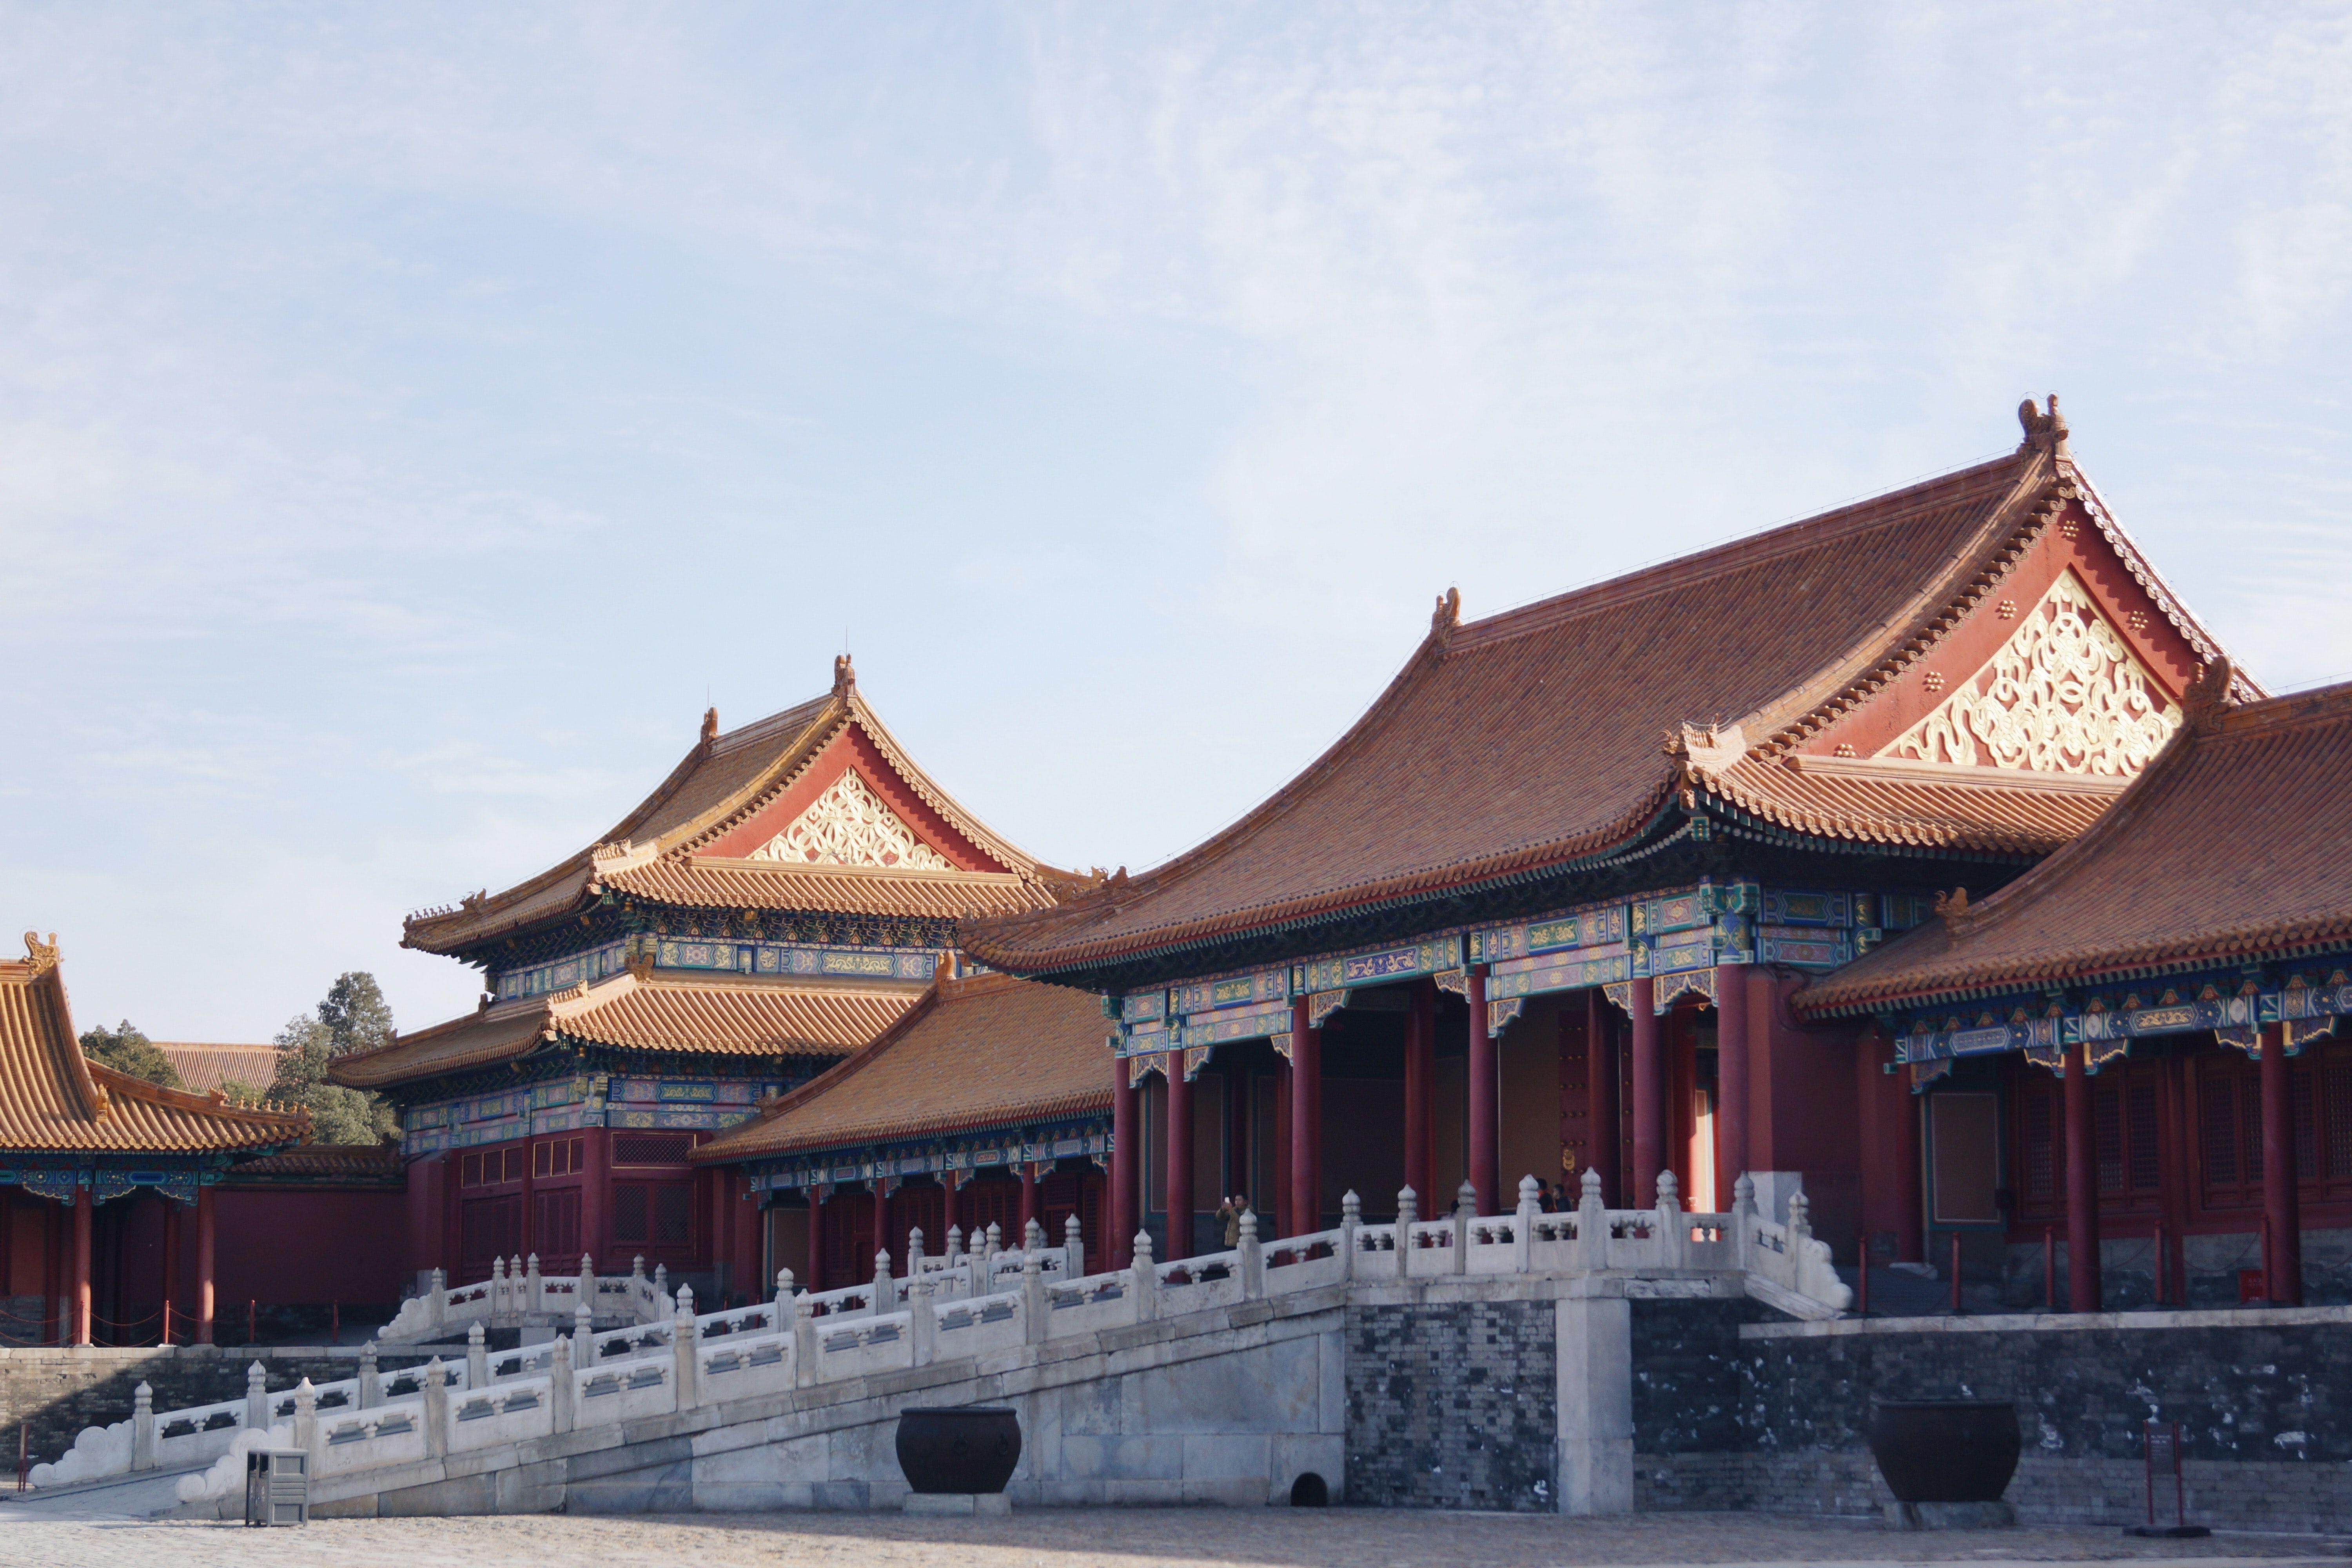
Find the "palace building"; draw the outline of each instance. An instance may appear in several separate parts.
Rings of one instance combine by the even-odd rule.
[[[386,1093],[401,1107],[411,1268],[478,1279],[498,1260],[535,1254],[572,1269],[584,1252],[625,1268],[633,1256],[694,1283],[700,1300],[761,1291],[769,1244],[741,1172],[692,1163],[696,1146],[873,1040],[913,1008],[953,951],[958,920],[1048,906],[1054,875],[974,818],[918,768],[863,700],[845,657],[825,696],[728,733],[708,714],[699,741],[656,791],[593,844],[519,887],[409,918],[404,944],[479,966],[485,987],[479,1010],[335,1062],[338,1081]]]
[[[1506,1209],[1523,1173],[1573,1190],[1590,1168],[1613,1205],[1651,1205],[1666,1171],[1693,1210],[1723,1211],[1744,1173],[1769,1214],[1801,1186],[1816,1228],[1850,1263],[1865,1234],[1876,1258],[1919,1261],[1955,1226],[2000,1237],[2049,1212],[2047,1094],[1997,1112],[1944,1110],[1945,1078],[1892,1072],[1892,1037],[1798,994],[1850,964],[1873,973],[1952,900],[1990,896],[2094,827],[2173,741],[2189,702],[2261,699],[2132,541],[2074,461],[2054,401],[2021,409],[2025,437],[2014,454],[1727,545],[1475,622],[1441,598],[1426,638],[1359,722],[1300,775],[1228,830],[1149,873],[1115,875],[1057,904],[966,922],[965,950],[989,967],[1106,997],[1114,1120],[1110,1234],[1150,1228],[1165,1258],[1203,1247],[1214,1194],[1244,1190],[1292,1236],[1330,1225],[1350,1189],[1375,1220],[1410,1186],[1425,1215],[1470,1191],[1481,1215]],[[1998,1116],[2021,1126],[2026,1179],[1985,1181],[2001,1164]],[[1906,1061],[1951,1032],[1906,1014]]]

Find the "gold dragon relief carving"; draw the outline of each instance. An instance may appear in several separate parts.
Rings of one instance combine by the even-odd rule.
[[[791,826],[749,856],[751,859],[807,865],[838,865],[926,870],[952,870],[951,862],[919,839],[854,770],[845,772]]]
[[[2129,776],[2143,769],[2179,727],[2183,716],[2098,611],[2086,588],[2070,569],[2063,572],[1989,664],[1959,685],[1943,703],[1878,754],[1888,758],[2083,774]]]

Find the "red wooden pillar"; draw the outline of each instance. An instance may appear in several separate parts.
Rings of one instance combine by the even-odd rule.
[[[939,1177],[942,1195],[940,1250],[945,1251],[947,1233],[959,1227],[960,1223],[958,1201],[960,1187],[956,1173],[943,1170]]]
[[[1240,1067],[1228,1065],[1223,1074],[1224,1118],[1223,1164],[1219,1184],[1220,1207],[1227,1195],[1245,1195],[1248,1184],[1246,1096],[1252,1079]]]
[[[598,1261],[605,1257],[609,1246],[605,1233],[611,1143],[609,1131],[596,1127],[584,1131],[583,1160],[581,1186],[580,1244],[583,1255]],[[577,1269],[580,1258],[566,1259],[569,1269]]]
[[[1892,1121],[1890,1165],[1895,1185],[1897,1261],[1926,1262],[1925,1204],[1922,1138],[1923,1100],[1911,1092],[1906,1071],[1896,1078],[1899,1096]]]
[[[1475,963],[1466,969],[1466,996],[1468,1006],[1467,1079],[1469,1178],[1475,1191],[1478,1214],[1497,1214],[1500,1190],[1498,1123],[1500,1097],[1497,1043],[1491,1032],[1486,995],[1486,967]]]
[[[44,1226],[44,1321],[55,1336],[47,1342],[58,1345],[68,1343],[70,1337],[70,1315],[67,1301],[67,1260],[69,1212],[64,1204],[53,1200],[47,1206]]]
[[[1592,1155],[1592,1163],[1601,1173],[1603,1202],[1612,1207],[1622,1206],[1622,1191],[1625,1132],[1620,1094],[1622,1073],[1616,1027],[1604,993],[1597,987],[1585,991]],[[1581,1201],[1581,1184],[1568,1195],[1570,1202]]]
[[[1110,1268],[1122,1269],[1136,1259],[1136,1176],[1141,1172],[1135,1166],[1144,1137],[1136,1115],[1136,1085],[1124,1056],[1111,1056],[1110,1060]]]
[[[1666,1134],[1664,1092],[1665,1062],[1661,1046],[1660,1022],[1654,1007],[1654,980],[1644,975],[1630,981],[1630,991],[1634,1206],[1654,1208],[1657,1201],[1657,1177],[1664,1165]]]
[[[2164,1237],[2163,1253],[2158,1263],[2166,1288],[2157,1295],[2159,1303],[2188,1305],[2185,1235],[2190,1209],[2186,1100],[2186,1057],[2177,1054],[2159,1062],[2159,1189]]]
[[[820,1291],[832,1288],[825,1277],[824,1259],[825,1256],[824,1211],[829,1193],[824,1187],[808,1188],[809,1208],[806,1289],[812,1292]]]
[[[2088,1069],[2089,1046],[2085,1043],[2077,1047],[2063,1080],[2063,1111],[2066,1128],[2066,1178],[2069,1303],[2071,1311],[2090,1312],[2101,1310],[2102,1286],[2096,1178],[2096,1154],[2093,1089]]]
[[[200,1184],[196,1205],[196,1265],[195,1302],[196,1327],[195,1342],[205,1345],[214,1342],[215,1309],[215,1247],[216,1237],[215,1188]]]
[[[1416,1194],[1418,1212],[1425,1216],[1432,1213],[1434,1159],[1434,1047],[1436,989],[1433,980],[1425,978],[1414,984],[1407,1022],[1404,1066],[1405,1184]]]
[[[162,1277],[162,1295],[161,1343],[173,1343],[173,1325],[169,1319],[184,1314],[184,1308],[177,1304],[185,1300],[180,1291],[181,1233],[181,1203],[167,1196],[163,1198],[164,1219]]]
[[[1274,1173],[1275,1234],[1286,1237],[1301,1233],[1295,1221],[1291,1179],[1292,1066],[1286,1058],[1280,1059],[1276,1068],[1274,1139]]]
[[[2264,1213],[2270,1249],[2264,1262],[2266,1296],[2275,1305],[2300,1306],[2302,1294],[2298,1176],[2292,1101],[2292,1068],[2284,1051],[2283,1025],[2268,1025],[2263,1028],[2259,1063]]]
[[[1721,963],[1715,970],[1717,992],[1717,1106],[1716,1117],[1716,1158],[1717,1195],[1712,1200],[1715,1206],[1728,1207],[1727,1200],[1739,1176],[1748,1169],[1748,1086],[1747,964]]]
[[[1319,1147],[1320,1131],[1320,1029],[1308,1026],[1308,1002],[1303,997],[1294,1003],[1292,1016],[1292,1064],[1290,1079],[1289,1157],[1290,1235],[1303,1235],[1320,1228],[1321,1206]]]
[[[1191,1256],[1194,1204],[1192,1092],[1183,1070],[1183,1053],[1180,1048],[1167,1053],[1164,1123],[1163,1181],[1166,1221],[1165,1235],[1165,1258],[1173,1259]]]
[[[1019,1203],[1018,1228],[1021,1247],[1026,1248],[1029,1223],[1042,1218],[1039,1205],[1039,1184],[1035,1164],[1024,1162],[1020,1168],[1021,1194]]]
[[[71,1333],[70,1343],[79,1346],[91,1345],[92,1285],[92,1243],[93,1188],[85,1187],[76,1194],[72,1207],[72,1254],[70,1285]]]

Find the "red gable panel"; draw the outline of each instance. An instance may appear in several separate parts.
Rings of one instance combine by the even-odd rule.
[[[790,826],[828,788],[852,769],[921,842],[941,854],[960,870],[1003,873],[1014,870],[982,851],[921,799],[892,768],[858,723],[846,723],[783,794],[698,851],[697,856],[744,859]]]

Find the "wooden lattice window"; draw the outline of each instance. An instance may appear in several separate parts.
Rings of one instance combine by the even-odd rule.
[[[688,1247],[692,1242],[692,1184],[686,1182],[616,1184],[612,1190],[614,1237],[615,1243],[675,1248]]]
[[[615,1132],[613,1137],[613,1163],[616,1166],[680,1165],[686,1163],[693,1142],[693,1134],[686,1131],[662,1131],[658,1132]]]

